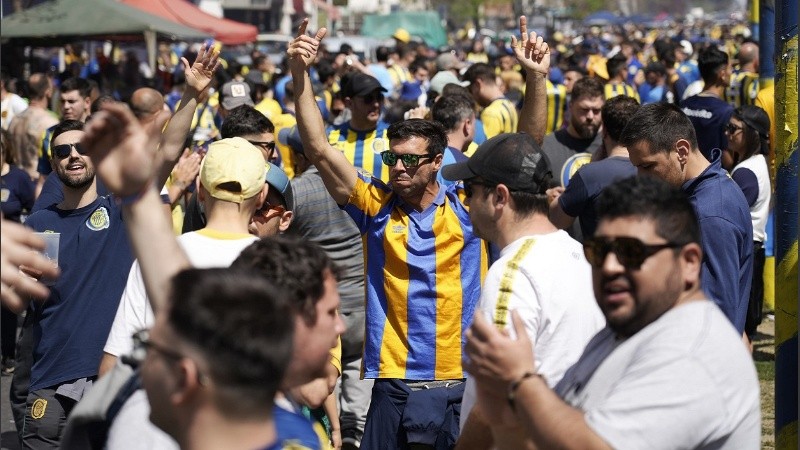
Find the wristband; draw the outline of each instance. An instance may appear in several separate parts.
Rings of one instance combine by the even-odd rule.
[[[516,392],[522,383],[526,380],[533,377],[538,377],[545,381],[544,377],[540,374],[532,371],[528,371],[523,374],[520,378],[512,382],[509,386],[507,394],[507,401],[512,410],[515,411]]]

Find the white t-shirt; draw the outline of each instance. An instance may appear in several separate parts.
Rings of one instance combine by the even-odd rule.
[[[630,338],[620,341],[608,327],[594,337],[577,363],[565,375],[555,390],[566,402],[582,410],[588,426],[613,448],[628,449],[669,449],[682,448],[705,449],[758,449],[761,439],[759,383],[751,356],[741,341],[741,336],[712,301],[695,301],[673,308]]]
[[[0,125],[2,129],[7,130],[13,118],[27,109],[28,103],[22,98],[16,94],[10,93],[0,103],[0,114],[1,116]]]
[[[551,387],[555,386],[569,367],[579,358],[585,346],[596,333],[605,326],[605,320],[597,304],[593,293],[591,267],[585,258],[581,244],[572,238],[563,229],[549,234],[524,237],[515,241],[502,249],[500,258],[490,267],[485,279],[476,314],[482,314],[494,323],[502,322],[514,337],[510,312],[516,310],[521,317],[532,342],[537,371],[542,374]],[[468,378],[461,406],[460,426],[463,427],[476,401],[476,387],[474,379]],[[505,305],[508,312],[495,318]]]
[[[153,312],[147,297],[139,265],[138,260],[133,263],[108,339],[103,352],[116,356],[129,353],[133,348],[132,334],[139,330],[152,326],[154,321]],[[241,234],[225,233],[207,229],[202,229],[197,231],[184,234],[177,238],[179,243],[185,252],[192,266],[198,268],[228,267],[233,262],[242,250],[258,239],[254,236]]]
[[[736,165],[731,172],[732,177],[739,169],[748,169],[755,175],[758,186],[758,194],[755,203],[749,207],[750,211],[753,228],[753,240],[759,242],[764,242],[766,239],[766,228],[769,212],[771,197],[771,187],[769,175],[769,170],[764,155],[756,154]]]

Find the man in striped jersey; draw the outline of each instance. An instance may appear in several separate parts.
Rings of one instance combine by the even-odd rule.
[[[494,322],[498,328],[510,330],[510,311],[515,310],[522,318],[531,341],[536,343],[536,367],[552,388],[578,358],[589,339],[604,326],[604,320],[592,294],[591,269],[582,253],[581,245],[549,220],[546,191],[552,174],[548,159],[533,138],[526,134],[502,134],[484,143],[468,161],[444,167],[443,174],[447,179],[464,180],[470,217],[475,233],[501,248],[500,258],[491,266],[485,279],[476,313]],[[476,406],[476,386],[474,380],[469,377],[462,402],[460,446],[469,444],[469,448],[489,448],[491,436],[488,427],[493,418],[487,417]]]
[[[494,67],[484,63],[475,63],[465,73],[463,78],[470,83],[468,87],[471,94],[483,109],[479,117],[483,123],[486,138],[490,138],[502,133],[517,132],[518,115],[515,105],[506,98],[497,82]]]

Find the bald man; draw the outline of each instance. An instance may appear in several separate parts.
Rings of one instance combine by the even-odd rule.
[[[738,55],[738,69],[731,77],[730,84],[726,91],[726,101],[734,107],[738,107],[744,105],[754,105],[759,89],[759,48],[757,44],[752,42],[745,42],[740,47]]]
[[[134,91],[130,100],[130,106],[133,113],[140,123],[150,123],[160,111],[163,111],[165,106],[164,99],[160,92],[152,88],[144,87]]]

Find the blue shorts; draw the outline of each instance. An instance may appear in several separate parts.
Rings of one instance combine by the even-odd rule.
[[[393,379],[377,379],[374,385],[361,448],[373,450],[398,450],[407,449],[409,443],[417,443],[431,446],[437,450],[448,450],[453,448],[458,437],[461,402],[465,385],[462,381],[452,385],[427,389],[412,390],[404,381]]]

